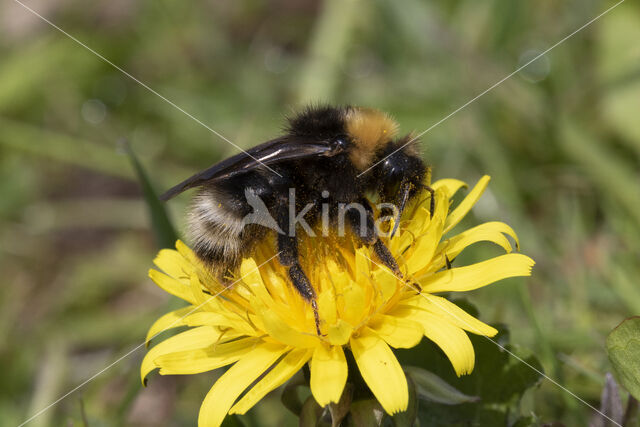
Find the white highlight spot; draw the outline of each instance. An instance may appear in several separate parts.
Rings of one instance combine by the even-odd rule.
[[[525,80],[531,83],[536,83],[545,79],[550,74],[551,64],[547,55],[543,55],[526,66],[519,72],[520,76]],[[531,61],[542,53],[537,50],[532,49],[524,52],[520,55],[518,66],[519,68]]]
[[[105,118],[107,113],[105,104],[101,101],[97,99],[91,99],[84,102],[81,108],[81,114],[84,120],[90,124],[97,125],[103,122]]]

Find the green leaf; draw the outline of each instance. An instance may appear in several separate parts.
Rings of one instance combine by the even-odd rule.
[[[611,332],[607,338],[606,343],[607,352],[613,368],[614,373],[620,384],[624,386],[636,399],[640,399],[640,359],[638,356],[640,353],[640,316],[627,319],[620,324]]]
[[[404,367],[406,374],[415,382],[418,396],[422,399],[447,405],[454,405],[464,403],[480,401],[480,397],[466,395],[450,385],[438,376],[420,367]]]
[[[173,248],[178,237],[166,211],[165,206],[160,202],[144,169],[134,153],[130,145],[127,141],[123,141],[122,145],[126,153],[130,160],[136,174],[142,190],[144,198],[149,210],[152,229],[157,243],[160,248]]]

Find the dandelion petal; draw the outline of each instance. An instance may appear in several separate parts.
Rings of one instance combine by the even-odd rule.
[[[330,325],[327,329],[327,339],[331,345],[346,345],[349,341],[354,329],[353,329],[352,325],[339,318],[335,325]]]
[[[475,361],[475,354],[472,344],[467,335],[462,329],[450,323],[450,321],[434,314],[425,312],[423,315],[417,317],[417,320],[421,322],[425,332],[425,336],[431,340],[441,348],[450,360],[458,376],[471,373],[473,369]]]
[[[198,423],[199,427],[215,427],[220,426],[232,405],[244,390],[250,385],[284,353],[285,347],[277,345],[264,344],[256,348],[237,362],[217,380],[206,396],[200,409]]]
[[[424,292],[432,293],[453,291],[456,292],[474,290],[500,280],[511,277],[525,276],[529,276],[534,262],[532,259],[524,255],[516,253],[512,253],[493,258],[482,262],[463,267],[459,267],[433,274],[426,275],[418,278],[417,280]]]
[[[362,376],[378,401],[388,414],[392,414],[406,410],[408,403],[408,388],[405,375],[398,361],[388,345],[370,329],[365,328],[360,335],[351,339],[350,344],[355,359]]]
[[[272,310],[264,308],[261,313],[262,318],[265,330],[275,339],[283,343],[292,347],[311,348],[317,346],[318,341],[315,335],[310,331],[306,333],[298,331],[293,328],[276,313]]]
[[[244,338],[221,344],[216,344],[204,349],[174,352],[160,356],[153,361],[160,369],[161,375],[178,375],[195,374],[205,372],[225,366],[235,362],[256,346],[256,338]]]
[[[187,277],[193,269],[192,265],[177,251],[172,249],[161,249],[159,252],[153,262],[158,268],[162,269],[165,273],[174,278]]]
[[[154,369],[158,366],[154,363],[155,359],[162,355],[180,351],[185,351],[201,349],[211,345],[217,341],[220,336],[220,332],[211,326],[203,326],[191,329],[171,337],[155,346],[145,355],[141,365],[141,376],[143,383],[146,376]]]
[[[244,414],[268,393],[281,385],[289,379],[304,366],[312,355],[312,350],[304,349],[297,349],[290,352],[266,375],[254,386],[230,409],[229,413]]]
[[[462,201],[447,217],[443,234],[445,234],[461,221],[476,203],[485,190],[490,180],[489,176],[485,175],[480,179],[476,185]]]
[[[475,318],[467,313],[455,304],[442,297],[427,295],[425,300],[426,304],[425,308],[434,314],[446,319],[454,325],[475,334],[492,337],[496,335],[498,331],[494,328]]]
[[[412,320],[388,315],[376,315],[369,326],[376,334],[392,347],[397,348],[411,348],[417,345],[421,340],[424,334],[423,327],[418,323]]]
[[[149,277],[161,288],[167,292],[184,300],[192,304],[196,305],[196,300],[190,287],[184,284],[180,281],[157,270],[151,269],[149,271]]]
[[[466,183],[460,180],[454,179],[441,179],[430,185],[436,191],[442,189],[446,192],[448,199],[454,196],[460,188],[467,187]]]
[[[344,352],[341,346],[332,346],[318,345],[314,351],[310,371],[311,375],[310,380],[311,391],[317,403],[323,407],[332,402],[338,402],[342,394],[348,375],[348,368]]]
[[[511,227],[504,223],[500,222],[488,222],[467,230],[449,239],[443,247],[449,259],[453,259],[458,256],[463,249],[475,243],[483,241],[492,242],[502,247],[508,253],[512,252],[512,247],[505,234],[510,236],[516,241],[516,248],[519,244],[517,236]]]
[[[145,342],[148,346],[150,340],[155,336],[166,330],[185,325],[184,317],[191,313],[194,309],[191,305],[183,308],[170,312],[157,319],[148,331]]]

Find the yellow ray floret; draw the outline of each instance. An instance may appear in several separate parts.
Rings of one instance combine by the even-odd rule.
[[[161,374],[193,374],[232,365],[215,383],[205,398],[198,417],[200,426],[219,426],[228,413],[245,413],[269,392],[283,384],[306,364],[310,363],[310,387],[315,400],[322,406],[339,400],[349,376],[345,352],[350,352],[371,391],[387,413],[393,414],[408,408],[408,390],[405,375],[391,348],[412,348],[426,336],[443,350],[458,375],[471,373],[475,362],[474,349],[466,333],[493,336],[497,331],[436,293],[470,291],[508,277],[529,276],[534,262],[530,258],[512,251],[509,236],[518,244],[517,236],[508,225],[498,222],[485,223],[445,238],[471,209],[487,186],[489,178],[485,176],[454,209],[450,200],[465,183],[451,179],[434,182],[436,208],[431,219],[427,193],[406,209],[396,236],[386,243],[397,260],[403,275],[422,287],[421,293],[381,265],[368,247],[357,245],[351,238],[318,238],[301,241],[300,252],[303,268],[316,289],[321,335],[316,333],[313,311],[289,283],[286,272],[274,257],[273,242],[268,240],[258,246],[253,257],[243,260],[232,286],[226,287],[217,281],[186,245],[179,241],[175,250],[161,250],[154,262],[159,270],[150,270],[150,277],[165,291],[186,301],[191,305],[161,316],[149,330],[147,341],[163,331],[180,326],[191,327],[151,348],[142,362],[141,373],[143,379],[157,367]],[[447,262],[457,256],[468,246],[481,241],[493,242],[504,249],[506,254],[470,265],[446,269]]]

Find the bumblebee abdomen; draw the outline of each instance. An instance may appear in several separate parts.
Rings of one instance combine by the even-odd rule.
[[[244,227],[242,209],[235,209],[238,203],[237,196],[213,185],[207,185],[197,194],[192,203],[188,219],[188,231],[194,246],[194,250],[199,257],[217,270],[225,270],[232,267],[237,263],[241,254],[242,242],[240,238]]]

